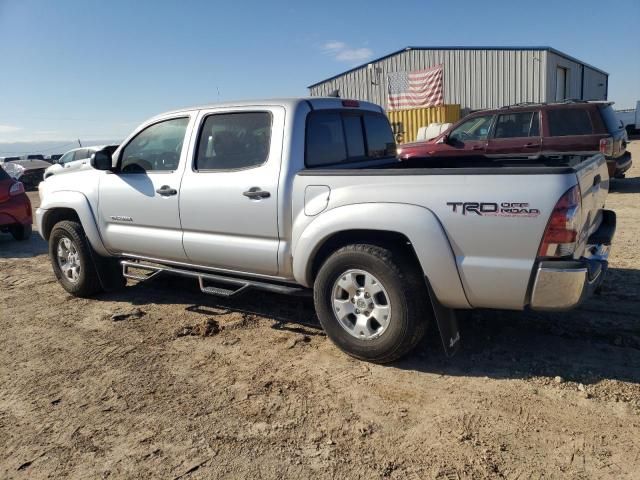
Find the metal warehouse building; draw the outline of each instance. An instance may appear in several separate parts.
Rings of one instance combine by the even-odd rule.
[[[443,74],[444,103],[448,105],[459,105],[463,113],[473,110],[497,107],[525,102],[549,102],[567,99],[606,100],[608,88],[608,73],[549,47],[408,47],[309,86],[311,96],[325,96],[337,93],[341,97],[372,101],[387,108],[387,75],[392,72],[420,70],[442,64]]]

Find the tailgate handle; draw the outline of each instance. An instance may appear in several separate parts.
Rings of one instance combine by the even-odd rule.
[[[601,183],[601,176],[602,175],[598,174],[594,177],[593,184],[594,187],[600,183]]]

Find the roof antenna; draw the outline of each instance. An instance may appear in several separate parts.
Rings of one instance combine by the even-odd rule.
[[[79,147],[83,147],[82,146],[80,139],[79,138],[77,139],[79,146]]]
[[[220,101],[220,91],[218,86],[216,86],[217,91],[217,95],[218,97],[217,99],[219,103]]]

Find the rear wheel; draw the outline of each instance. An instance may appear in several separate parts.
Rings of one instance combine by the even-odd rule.
[[[14,239],[20,241],[26,241],[31,237],[32,233],[32,225],[16,225],[11,227],[10,228],[10,232]]]
[[[355,244],[341,248],[331,255],[320,269],[314,285],[314,302],[319,319],[328,336],[341,350],[357,358],[378,363],[388,363],[408,353],[422,339],[430,316],[426,286],[419,269],[402,252],[368,244]]]
[[[79,223],[71,221],[62,221],[54,226],[49,239],[49,252],[52,265],[55,275],[64,289],[73,295],[82,297],[90,296],[103,290],[92,258],[95,253],[91,251],[91,247],[86,238],[82,227]]]

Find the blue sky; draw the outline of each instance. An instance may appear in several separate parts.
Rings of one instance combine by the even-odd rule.
[[[309,84],[408,45],[548,45],[610,72],[610,98],[620,107],[631,107],[640,96],[639,0],[601,1],[534,0],[526,2],[511,0],[441,2],[437,1],[339,1],[285,2],[276,0],[253,2],[234,1],[32,0],[0,0],[0,141],[66,141],[70,139],[120,139],[145,118],[175,107],[240,98],[306,95]]]

